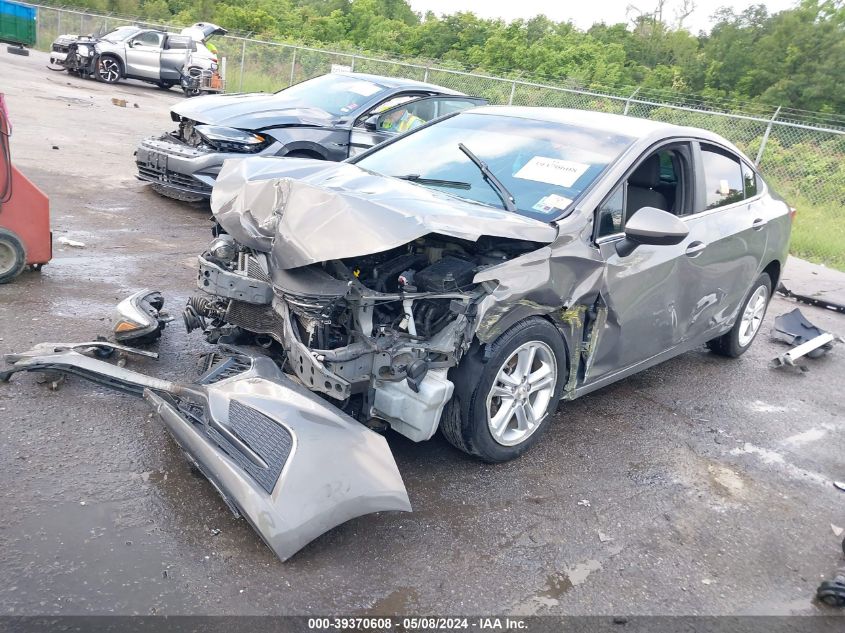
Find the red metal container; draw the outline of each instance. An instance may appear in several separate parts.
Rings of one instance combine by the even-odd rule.
[[[38,269],[52,258],[52,240],[50,228],[49,197],[44,193],[11,164],[9,149],[9,138],[11,134],[11,127],[3,95],[0,93],[0,283],[11,281],[27,266]]]

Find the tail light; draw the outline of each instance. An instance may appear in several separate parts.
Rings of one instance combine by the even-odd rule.
[[[797,213],[797,209],[795,207],[789,206],[789,212],[790,220],[794,222]]]

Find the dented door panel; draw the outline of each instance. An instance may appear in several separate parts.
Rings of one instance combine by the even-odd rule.
[[[676,345],[681,340],[683,325],[679,315],[684,307],[679,303],[680,291],[683,281],[679,271],[685,245],[669,246],[641,246],[626,258],[616,254],[615,241],[601,243],[600,250],[607,263],[606,275],[602,292],[608,307],[606,334],[598,339],[589,379],[596,379],[632,366]]]
[[[731,325],[746,293],[764,265],[762,261],[766,246],[766,233],[752,230],[748,202],[717,209],[690,217],[685,221],[690,230],[690,243],[701,242],[704,246],[700,253],[683,258],[680,273],[687,282],[682,286],[688,310],[687,333],[684,338],[702,340],[709,333],[718,333]]]

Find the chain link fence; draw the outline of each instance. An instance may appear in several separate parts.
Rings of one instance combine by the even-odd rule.
[[[758,164],[766,179],[774,189],[800,210],[799,220],[793,239],[793,252],[820,261],[827,261],[845,268],[845,129],[845,116],[783,109],[749,104],[707,102],[676,94],[651,91],[587,90],[580,87],[490,76],[428,64],[376,58],[353,52],[337,52],[253,39],[247,34],[229,35],[215,39],[224,72],[227,92],[275,91],[303,80],[328,73],[340,66],[354,71],[426,81],[487,99],[494,104],[575,108],[622,114],[711,130],[732,141]],[[38,5],[38,47],[46,51],[55,37],[62,33],[104,33],[119,26],[132,24],[178,31],[182,28],[123,16],[93,14],[76,10]]]

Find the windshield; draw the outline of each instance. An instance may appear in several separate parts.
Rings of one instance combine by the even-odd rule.
[[[503,207],[502,197],[467,154],[458,147],[460,142],[483,162],[512,196],[517,213],[542,220],[551,220],[570,205],[634,139],[605,131],[551,122],[488,114],[463,113],[404,137],[355,162],[358,166],[380,174],[408,179],[415,183],[490,206]]]
[[[385,89],[381,86],[363,79],[333,74],[329,74],[308,80],[277,92],[279,96],[301,102],[309,107],[319,108],[334,116],[340,116],[351,113],[367,102],[376,94]]]
[[[117,42],[124,41],[140,31],[140,28],[133,26],[124,26],[113,30],[106,34],[101,39]]]

